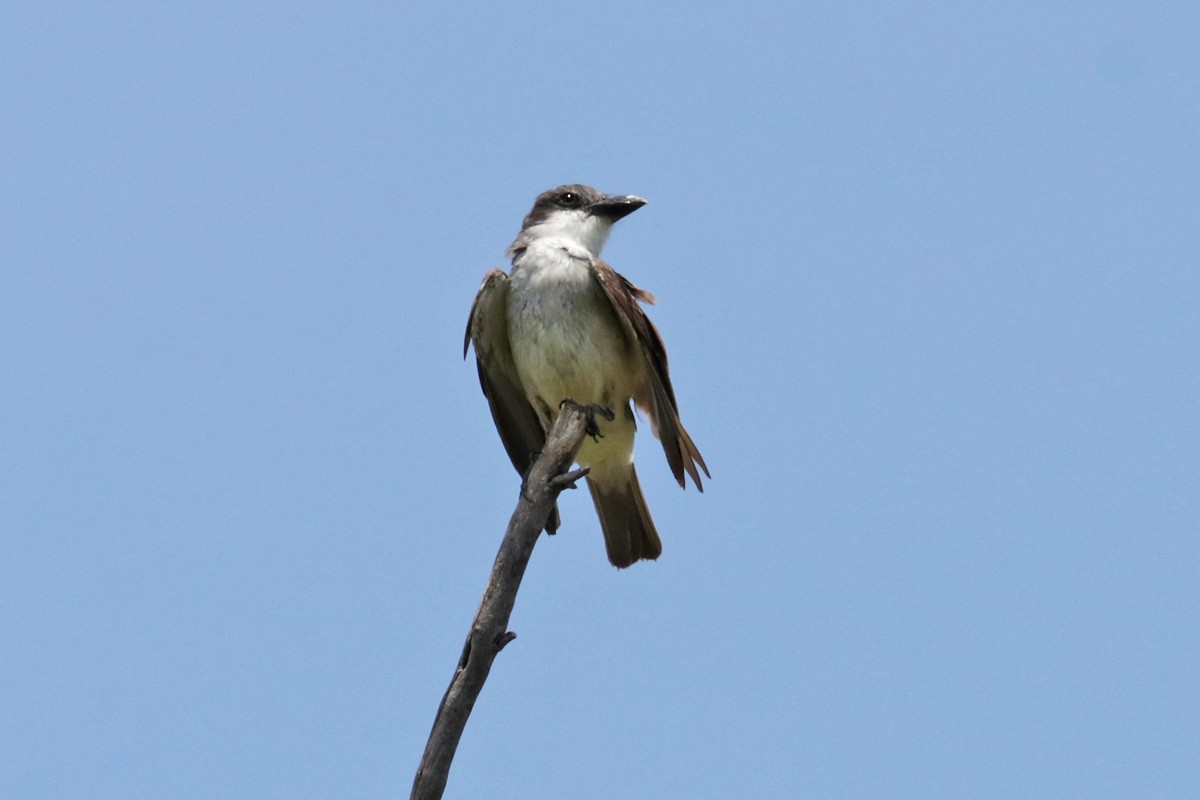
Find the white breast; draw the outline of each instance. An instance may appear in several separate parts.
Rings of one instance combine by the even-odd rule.
[[[508,310],[510,341],[518,372],[532,404],[541,411],[555,412],[561,400],[569,398],[583,404],[594,403],[612,408],[627,401],[632,394],[631,349],[607,299],[593,278],[586,258],[575,257],[560,243],[539,241],[514,262]]]

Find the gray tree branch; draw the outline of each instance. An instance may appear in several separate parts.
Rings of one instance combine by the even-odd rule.
[[[481,605],[473,622],[453,677],[440,705],[421,761],[414,779],[410,800],[439,800],[443,795],[451,763],[466,723],[498,652],[516,636],[507,627],[519,587],[537,539],[552,511],[559,494],[585,474],[586,470],[567,472],[584,438],[587,422],[585,411],[571,404],[565,404],[548,435],[545,447],[526,477],[523,489],[499,549]]]

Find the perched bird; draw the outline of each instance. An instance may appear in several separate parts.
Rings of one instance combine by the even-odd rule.
[[[663,546],[647,508],[633,463],[635,421],[631,398],[649,420],[653,434],[661,440],[670,468],[682,488],[687,473],[702,492],[699,469],[710,475],[702,457],[680,421],[662,339],[638,303],[654,303],[653,295],[636,287],[598,257],[614,223],[647,203],[637,196],[609,196],[585,185],[564,185],[539,195],[507,253],[513,261],[510,274],[494,268],[486,275],[470,313],[463,353],[474,343],[480,381],[504,446],[516,470],[524,477],[541,449],[564,401],[593,409],[596,435],[585,439],[575,460],[589,469],[587,483],[601,524],[610,563],[624,568],[641,559],[657,559]],[[546,525],[551,534],[558,524],[556,511]]]

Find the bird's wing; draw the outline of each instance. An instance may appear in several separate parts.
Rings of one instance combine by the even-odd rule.
[[[465,359],[469,346],[474,344],[481,387],[488,401],[494,421],[505,448],[515,468],[523,477],[544,445],[545,433],[537,414],[528,401],[520,382],[511,351],[508,332],[507,301],[510,286],[508,276],[498,268],[487,273],[473,304],[466,331],[463,353]]]
[[[699,470],[711,477],[703,459],[696,446],[680,422],[677,405],[669,375],[666,351],[660,335],[637,302],[655,303],[653,295],[637,287],[599,259],[593,259],[591,265],[593,276],[606,295],[630,339],[638,344],[643,356],[644,365],[642,386],[634,398],[637,404],[650,419],[655,435],[661,440],[670,468],[681,487],[685,485],[685,473],[691,476],[697,488],[703,491]]]

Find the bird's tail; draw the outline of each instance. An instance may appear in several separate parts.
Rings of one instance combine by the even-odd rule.
[[[662,544],[647,507],[633,464],[629,463],[616,471],[594,472],[588,477],[588,485],[604,535],[608,557],[613,566],[625,568],[642,559],[655,560],[662,554]]]

